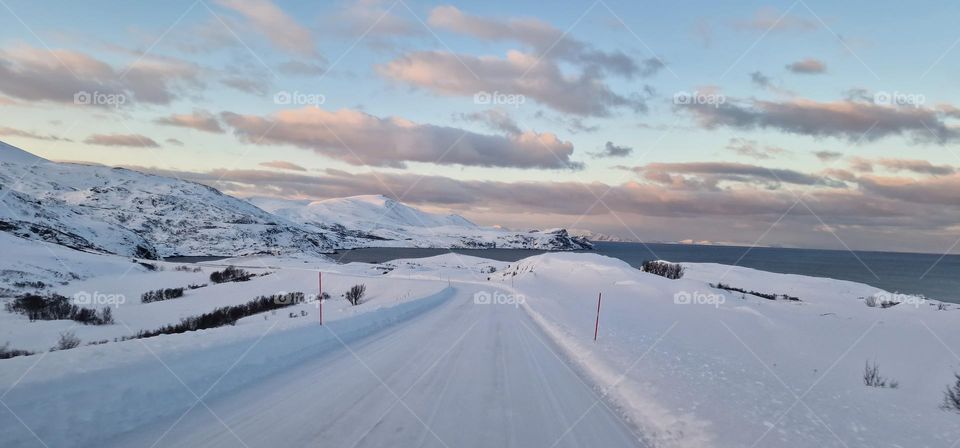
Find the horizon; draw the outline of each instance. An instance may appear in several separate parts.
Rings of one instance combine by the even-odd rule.
[[[959,99],[951,85],[956,37],[942,35],[958,5],[945,2],[887,6],[881,10],[811,1],[754,3],[727,7],[699,1],[692,14],[664,6],[605,1],[557,5],[547,10],[534,3],[500,2],[480,6],[463,2],[361,1],[308,6],[287,1],[174,1],[162,5],[103,2],[110,16],[16,0],[7,2],[0,17],[0,107],[9,112],[0,139],[46,159],[124,167],[199,182],[238,197],[265,196],[304,201],[378,193],[434,213],[454,213],[488,227],[582,229],[635,241],[907,253],[957,254],[960,232],[958,153],[955,149]]]

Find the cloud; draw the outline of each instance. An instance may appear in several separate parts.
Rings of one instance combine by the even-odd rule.
[[[169,138],[164,141],[168,144],[170,144],[176,146],[184,146],[184,144],[181,140],[174,138]]]
[[[175,114],[165,117],[157,118],[154,122],[160,124],[172,126],[184,127],[207,132],[218,133],[223,133],[224,131],[216,117],[208,111],[197,110],[190,114]]]
[[[440,6],[433,9],[428,18],[428,24],[435,27],[489,41],[515,41],[526,45],[542,58],[562,60],[597,70],[629,77],[640,76],[645,77],[654,75],[664,67],[664,63],[659,58],[651,58],[638,63],[622,52],[606,52],[595,49],[590,45],[577,39],[545,22],[531,18],[495,19],[466,14],[454,6]]]
[[[652,163],[631,169],[643,175],[648,180],[659,183],[694,189],[719,189],[718,184],[722,181],[726,181],[742,183],[758,183],[770,188],[778,188],[781,183],[809,186],[815,185],[842,188],[846,184],[819,176],[807,174],[795,170],[766,167],[741,163],[723,162],[688,162],[684,163]]]
[[[756,159],[763,160],[774,158],[776,156],[784,155],[789,152],[784,149],[779,147],[766,145],[760,145],[757,141],[738,138],[731,138],[726,148],[740,155]]]
[[[956,168],[949,165],[934,165],[930,162],[926,160],[882,158],[875,160],[871,160],[858,157],[852,160],[852,165],[855,170],[862,172],[873,172],[874,166],[880,166],[888,171],[897,173],[905,171],[920,174],[935,176],[941,176],[950,175],[956,173]]]
[[[821,74],[826,72],[826,64],[819,60],[812,58],[807,58],[787,65],[786,69],[793,73],[800,74]]]
[[[60,103],[74,103],[76,94],[83,93],[124,97],[124,105],[137,101],[153,104],[167,104],[181,95],[186,88],[201,86],[198,76],[199,70],[195,65],[175,60],[145,57],[129,67],[118,69],[104,62],[79,52],[59,49],[48,50],[25,45],[0,50],[0,92],[14,98],[31,101],[48,101]],[[108,104],[94,104],[107,108]]]
[[[840,158],[844,155],[839,152],[829,151],[823,150],[825,151],[816,151],[813,153],[820,161],[825,162],[831,162]]]
[[[147,147],[153,148],[161,146],[157,142],[145,136],[137,134],[97,134],[89,136],[84,142],[88,144],[106,146]]]
[[[51,141],[59,141],[72,142],[72,140],[49,134],[45,135],[34,132],[8,127],[0,126],[0,136],[9,136],[27,138],[38,140]]]
[[[783,32],[787,31],[802,32],[813,31],[822,27],[819,21],[799,17],[792,15],[787,12],[782,12],[774,7],[762,7],[756,11],[750,19],[735,21],[733,26],[738,29],[765,32]]]
[[[702,127],[713,128],[722,126],[740,129],[773,128],[789,133],[809,136],[845,138],[850,141],[873,141],[881,138],[900,135],[910,136],[919,141],[935,141],[941,144],[957,137],[957,130],[944,121],[944,114],[936,110],[920,107],[894,107],[859,101],[820,102],[806,99],[797,99],[779,102],[758,100],[740,101],[728,97],[726,102],[720,105],[696,104],[682,105],[677,108],[693,113]]]
[[[264,79],[254,77],[236,76],[232,76],[220,80],[220,83],[236,90],[254,95],[262,96],[266,95],[269,89],[269,82]]]
[[[317,57],[314,41],[309,30],[303,27],[281,9],[269,0],[216,0],[216,3],[243,16],[251,27],[263,35],[277,48],[304,56]]]
[[[484,124],[493,130],[499,131],[507,134],[516,135],[523,134],[519,126],[507,113],[500,109],[488,109],[482,111],[466,114],[460,114],[460,118],[470,121],[479,122]]]
[[[592,154],[596,158],[626,157],[633,152],[633,148],[625,146],[619,146],[614,144],[610,141],[607,141],[602,150]]]
[[[771,84],[771,78],[758,71],[750,73],[751,82],[755,85],[759,87],[768,88]]]
[[[262,162],[257,165],[266,167],[280,169],[284,170],[299,171],[303,172],[308,171],[304,167],[290,162],[284,161],[275,160],[275,161]]]
[[[323,65],[314,63],[309,63],[297,60],[292,60],[281,63],[278,67],[278,71],[284,74],[294,76],[318,76],[326,73],[327,68]]]
[[[614,92],[592,71],[573,76],[563,73],[556,63],[517,51],[510,51],[505,58],[463,55],[439,51],[424,51],[407,54],[388,63],[376,67],[377,72],[389,79],[400,81],[444,95],[473,96],[481,92],[518,95],[535,100],[558,111],[583,116],[609,116],[612,109],[624,107],[639,111],[645,111],[647,107],[642,98],[622,96]]]
[[[388,40],[398,37],[411,37],[425,35],[426,29],[422,25],[394,13],[394,9],[404,11],[405,7],[399,7],[394,3],[388,8],[383,7],[388,3],[381,0],[360,0],[347,3],[348,5],[327,20],[327,25],[342,35],[353,38],[363,38],[370,45],[388,47],[394,45]]]
[[[404,167],[406,162],[419,162],[446,165],[452,164],[495,167],[538,168],[582,168],[581,164],[569,160],[574,148],[571,143],[559,140],[554,134],[527,132],[514,135],[486,135],[451,127],[417,123],[398,117],[381,118],[358,111],[345,109],[333,112],[313,107],[280,111],[271,116],[242,115],[230,112],[221,113],[221,117],[242,140],[263,145],[288,144],[312,150],[323,155],[357,165]]]
[[[613,75],[629,78],[653,76],[665,67],[664,62],[656,57],[638,61],[622,52],[600,50],[543,21],[530,18],[492,18],[470,15],[453,6],[438,6],[431,11],[427,23],[432,27],[491,42],[511,42],[520,44],[522,48],[509,50],[504,57],[461,54],[448,51],[424,51],[410,52],[375,68],[381,76],[442,95],[472,96],[480,92],[497,92],[524,96],[560,112],[582,116],[609,116],[614,108],[626,108],[641,112],[648,108],[641,94],[626,95],[614,92],[607,83],[607,77]]]
[[[864,176],[859,179],[860,187],[870,193],[890,198],[913,203],[943,205],[955,207],[960,205],[960,197],[956,193],[960,188],[960,175],[954,174],[947,176],[931,177],[919,180],[908,178],[872,176]]]

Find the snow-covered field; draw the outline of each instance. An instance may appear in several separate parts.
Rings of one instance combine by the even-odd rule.
[[[317,255],[253,256],[192,265],[156,262],[154,271],[123,257],[85,253],[2,235],[4,247],[16,248],[19,269],[55,271],[50,263],[75,263],[84,267],[82,278],[51,282],[50,290],[72,297],[83,291],[98,297],[125,297],[114,309],[114,325],[86,326],[70,321],[35,321],[0,309],[0,344],[41,353],[0,361],[0,446],[273,446],[281,439],[297,445],[320,443],[333,446],[509,446],[804,447],[950,446],[960,439],[960,415],[940,409],[944,390],[960,369],[959,307],[892,295],[867,285],[711,264],[688,264],[683,279],[671,280],[636,270],[616,259],[581,253],[551,253],[507,263],[454,254],[386,263],[337,265]],[[112,340],[261,296],[293,291],[317,292],[317,271],[323,271],[323,288],[333,296],[323,304],[324,326],[319,326],[316,300],[243,319],[232,326],[118,342]],[[208,283],[210,273],[230,264],[260,275],[246,282],[218,284],[185,291],[184,297],[144,304],[139,295],[153,289]],[[896,388],[867,387],[862,379],[866,362],[878,363],[881,375],[899,384]],[[74,332],[83,344],[71,350],[47,352],[64,330]],[[340,294],[360,282],[368,287],[365,302],[351,307]],[[718,282],[736,288],[800,298],[771,300],[709,286]],[[888,308],[866,306],[867,296],[903,302]],[[598,294],[603,293],[598,341],[593,340]]]

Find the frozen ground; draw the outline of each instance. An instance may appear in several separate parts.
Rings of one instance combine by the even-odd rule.
[[[18,349],[44,350],[67,328],[86,342],[126,335],[260,295],[288,291],[315,292],[318,270],[324,271],[324,289],[334,296],[324,306],[325,327],[318,326],[316,302],[244,319],[232,326],[0,360],[0,446],[262,446],[322,444],[326,446],[421,446],[880,447],[950,447],[960,440],[960,415],[939,409],[943,392],[960,368],[957,306],[892,295],[867,285],[709,264],[689,264],[684,279],[670,280],[635,270],[619,260],[579,252],[538,255],[512,264],[453,254],[377,265],[336,265],[311,256],[247,257],[201,264],[202,272],[182,272],[165,262],[162,271],[141,270],[124,258],[84,254],[65,260],[90,266],[89,276],[53,287],[66,296],[82,289],[126,295],[129,300],[116,309],[117,324],[99,327],[73,325],[67,321],[32,322],[1,310],[2,336]],[[266,274],[247,282],[203,287],[171,301],[139,304],[139,295],[147,290],[199,282],[228,263]],[[862,379],[865,362],[878,362],[881,375],[899,383],[897,388],[867,388]],[[349,306],[339,294],[357,282],[367,284],[368,301],[357,307]],[[762,293],[787,294],[801,300],[772,300],[710,287],[717,282]],[[890,308],[868,307],[863,298],[876,296],[903,302]],[[603,294],[598,342],[592,341],[598,295]]]

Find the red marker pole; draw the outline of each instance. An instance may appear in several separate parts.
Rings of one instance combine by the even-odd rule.
[[[323,321],[322,300],[323,296],[322,287],[322,272],[318,272],[318,287],[319,293],[318,298],[319,320],[319,324],[323,326]]]
[[[599,323],[600,311],[602,295],[602,291],[598,296],[597,316],[596,317],[595,328],[594,341],[598,340],[597,339]]]

